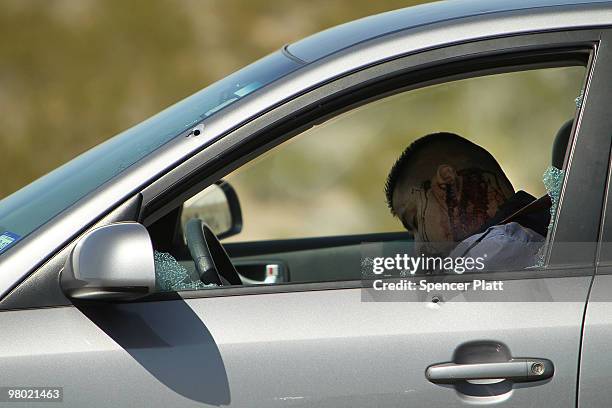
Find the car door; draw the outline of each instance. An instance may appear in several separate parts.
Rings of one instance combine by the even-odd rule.
[[[332,407],[467,406],[479,404],[513,407],[575,405],[582,322],[586,298],[594,270],[594,249],[600,220],[612,125],[602,120],[603,106],[611,106],[607,90],[610,54],[606,37],[594,31],[545,34],[499,39],[429,51],[361,72],[305,95],[298,106],[284,106],[261,117],[256,125],[240,129],[189,160],[197,165],[197,171],[176,170],[167,180],[162,178],[153,189],[164,194],[150,195],[145,188],[139,219],[146,225],[163,206],[157,201],[193,187],[194,174],[202,186],[284,140],[310,123],[326,119],[330,112],[350,108],[358,95],[363,100],[399,89],[421,86],[511,65],[547,64],[575,48],[589,53],[588,78],[568,159],[569,165],[545,268],[531,271],[508,271],[487,274],[485,279],[502,281],[507,289],[502,296],[488,291],[456,294],[435,290],[428,293],[408,293],[400,300],[373,297],[360,280],[301,283],[272,286],[227,288],[163,294],[124,304],[76,302],[69,306],[10,310],[0,313],[1,368],[6,386],[62,386],[65,406],[215,406],[282,407],[289,406]],[[512,359],[554,364],[554,375],[539,382],[517,377],[507,380],[503,365]],[[466,364],[491,364],[503,381],[464,381]],[[425,373],[429,367],[450,363],[459,364],[458,381]],[[445,277],[446,282],[472,280],[468,274]],[[271,122],[280,125],[269,132]],[[268,130],[265,137],[256,126]],[[304,109],[316,105],[321,111]],[[545,365],[546,378],[552,367]]]
[[[602,122],[587,118],[590,109],[595,109],[591,93],[584,101],[579,114],[584,122],[574,140],[566,183],[547,268],[539,271],[510,271],[500,274],[487,274],[484,278],[503,282],[505,292],[451,293],[438,290],[386,298],[368,290],[347,287],[347,283],[324,286],[327,290],[299,289],[283,287],[263,300],[263,295],[244,296],[238,301],[244,310],[255,311],[253,321],[241,320],[257,344],[267,344],[263,347],[242,345],[235,354],[249,361],[238,370],[243,381],[256,377],[262,378],[252,390],[268,389],[266,403],[277,401],[298,406],[398,406],[427,403],[436,406],[463,406],[472,404],[570,406],[575,404],[581,331],[586,298],[593,273],[594,245],[603,195],[606,152],[598,153],[594,140],[609,142],[602,137]],[[523,359],[529,362],[524,375],[529,377],[531,372],[537,377],[481,382],[464,380],[471,374],[457,371],[442,379],[433,378],[431,369],[462,368],[464,364],[504,362]],[[311,241],[307,248],[299,248],[300,242],[292,241],[284,249],[272,254],[291,263],[294,256],[304,259],[306,264],[325,257],[325,251],[335,254],[347,249],[345,245],[316,247]],[[554,370],[552,377],[537,381],[540,362],[553,364],[544,370]],[[283,361],[291,361],[290,367],[284,368],[280,379],[267,386],[267,378],[278,378],[274,374]],[[266,248],[265,242],[241,244],[246,248],[256,246]],[[338,256],[330,269],[341,268],[342,258]],[[226,245],[239,252],[241,243]],[[273,249],[284,244],[274,241],[268,248]],[[367,251],[367,244],[362,243],[359,251]],[[587,191],[584,187],[587,179],[592,181]],[[353,255],[352,262],[364,259]]]
[[[596,274],[589,295],[588,303],[585,313],[584,331],[581,347],[580,376],[578,392],[578,407],[608,407],[612,394],[607,386],[605,378],[609,377],[609,372],[612,362],[608,349],[612,334],[612,322],[610,318],[612,314],[611,278],[612,268],[612,205],[610,193],[612,186],[612,178],[609,171],[607,177],[606,202],[597,257]],[[601,132],[605,133],[612,120],[608,114],[605,118],[601,118],[602,127]],[[602,143],[602,150],[610,152],[610,132],[607,130],[607,142]],[[612,169],[612,154],[607,160],[609,169]],[[608,93],[610,92],[610,83],[603,85]],[[604,111],[608,107],[602,107]],[[608,31],[606,38],[610,35]]]
[[[608,388],[605,379],[608,375],[611,364],[610,355],[607,351],[610,343],[612,323],[610,317],[612,310],[611,286],[612,282],[610,275],[611,270],[612,250],[611,240],[612,226],[611,221],[612,209],[608,192],[605,218],[597,265],[597,273],[593,282],[585,315],[584,331],[581,352],[580,373],[578,407],[605,407],[609,405],[609,401],[612,394]]]

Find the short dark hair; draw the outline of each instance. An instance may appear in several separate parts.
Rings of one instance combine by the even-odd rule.
[[[468,140],[456,134],[447,132],[439,132],[425,135],[411,143],[402,153],[392,167],[387,178],[385,185],[385,191],[387,204],[392,214],[397,215],[394,210],[392,201],[395,188],[408,165],[418,152],[429,145],[442,142],[451,142],[456,145],[460,145],[477,153],[484,159],[483,163],[487,163],[490,167],[494,167],[499,173],[505,177],[505,174],[493,156],[487,150]]]

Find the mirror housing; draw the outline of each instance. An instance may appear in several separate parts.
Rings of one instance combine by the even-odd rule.
[[[233,187],[227,182],[223,180],[219,180],[215,184],[211,185],[185,202],[182,209],[181,221],[182,231],[185,231],[187,222],[191,219],[196,218],[201,220],[208,225],[219,239],[221,239],[238,234],[242,229],[242,216],[240,204],[238,197]]]
[[[155,273],[154,254],[151,239],[145,227],[139,223],[127,222],[113,224],[94,229],[81,237],[69,254],[60,278],[60,284],[65,294],[70,298],[82,300],[132,300],[147,295],[155,290]]]

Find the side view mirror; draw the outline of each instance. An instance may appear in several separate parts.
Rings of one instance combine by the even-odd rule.
[[[181,220],[182,230],[186,231],[186,223],[191,219],[196,218],[200,219],[209,226],[218,238],[221,239],[238,234],[242,229],[242,216],[241,209],[237,194],[232,186],[226,181],[221,180],[216,183],[208,187],[193,197],[186,201],[183,205]]]
[[[94,229],[82,237],[73,248],[68,257],[61,273],[60,282],[62,289],[67,296],[74,299],[89,300],[132,300],[151,293],[155,290],[155,276],[154,253],[150,237],[145,227],[138,223],[128,222],[114,224]]]

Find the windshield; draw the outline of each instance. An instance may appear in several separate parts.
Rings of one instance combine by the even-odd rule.
[[[262,87],[297,69],[301,65],[286,57],[280,52],[276,52],[211,85],[124,132],[97,146],[0,201],[0,254],[86,195],[100,186],[190,127]]]

